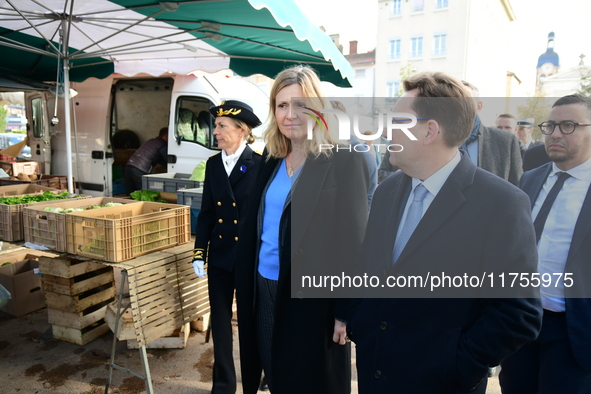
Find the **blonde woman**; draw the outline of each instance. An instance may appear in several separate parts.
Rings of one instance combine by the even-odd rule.
[[[248,313],[251,318],[249,327],[243,318],[241,329],[250,330],[254,344],[249,350],[249,371],[243,370],[243,379],[255,381],[260,377],[261,363],[272,394],[297,393],[349,393],[351,386],[350,346],[346,340],[347,299],[308,298],[305,291],[291,298],[291,278],[297,266],[313,267],[321,272],[330,261],[337,261],[345,269],[351,265],[361,243],[367,218],[367,198],[368,176],[363,155],[343,150],[319,149],[323,146],[338,145],[331,135],[329,116],[316,122],[309,139],[307,130],[308,118],[331,105],[322,97],[319,78],[310,67],[296,66],[282,71],[276,78],[270,94],[270,122],[264,134],[267,143],[263,163],[255,186],[240,248],[244,256],[243,267],[250,270],[252,282],[253,311],[239,310],[239,314]]]

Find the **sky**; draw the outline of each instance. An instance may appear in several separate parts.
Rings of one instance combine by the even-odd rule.
[[[555,51],[560,55],[561,71],[577,66],[580,60],[578,56],[582,53],[586,54],[585,63],[591,67],[591,24],[588,20],[591,16],[591,1],[583,0],[510,0],[517,20],[510,22],[511,36],[519,40],[518,48],[508,54],[503,49],[503,43],[499,43],[499,48],[491,48],[491,62],[497,56],[512,56],[513,72],[525,79],[535,79],[535,69],[538,57],[546,50],[547,37],[550,30],[555,32]],[[294,0],[302,10],[317,26],[324,25],[328,34],[340,34],[340,42],[344,48],[344,53],[348,54],[350,40],[358,40],[358,52],[365,52],[372,49],[376,46],[378,0]]]

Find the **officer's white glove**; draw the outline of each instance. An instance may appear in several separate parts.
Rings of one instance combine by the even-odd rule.
[[[193,260],[192,264],[196,275],[200,278],[204,278],[206,274],[204,268],[204,261],[202,260]]]

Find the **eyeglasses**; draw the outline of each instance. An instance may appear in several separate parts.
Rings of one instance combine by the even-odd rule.
[[[413,120],[409,118],[403,118],[401,119],[393,119],[392,122],[394,124],[404,124],[404,122],[409,122]],[[428,118],[416,118],[417,121],[422,120],[431,120]]]
[[[550,122],[544,122],[538,125],[542,133],[546,135],[551,135],[554,131],[556,126],[558,126],[562,134],[569,135],[567,134],[572,134],[575,130],[577,126],[591,126],[591,123],[579,123],[571,121],[563,121],[558,123]]]

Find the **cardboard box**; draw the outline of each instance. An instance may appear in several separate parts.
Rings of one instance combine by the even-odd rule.
[[[34,273],[34,269],[39,267],[38,261],[31,259],[22,261],[3,266],[0,266],[0,284],[6,288],[11,294],[12,298],[4,307],[0,309],[11,315],[18,317],[29,313],[41,308],[45,307],[45,296],[42,289],[41,276]]]
[[[0,283],[12,294],[12,299],[4,308],[0,309],[10,314],[18,317],[45,306],[45,299],[43,291],[29,291],[41,286],[41,276],[34,274],[33,269],[39,267],[37,261],[41,256],[50,257],[58,257],[55,254],[22,247],[0,253],[0,265],[6,262],[13,263],[9,265],[0,266]]]

